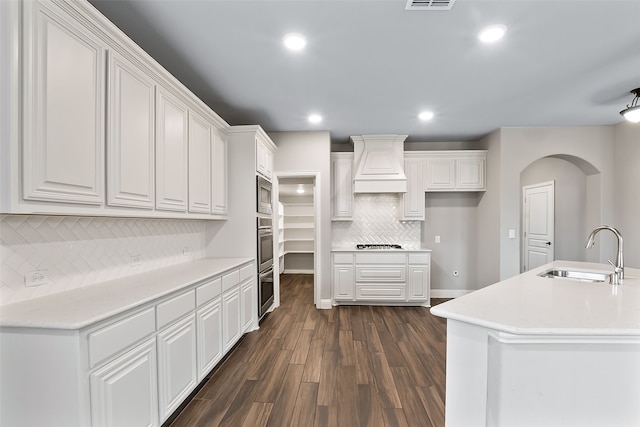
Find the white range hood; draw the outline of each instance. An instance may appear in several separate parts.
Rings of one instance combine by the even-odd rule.
[[[361,136],[351,136],[351,140],[354,146],[354,193],[403,193],[407,191],[407,180],[404,172],[403,145],[407,135],[363,135]]]

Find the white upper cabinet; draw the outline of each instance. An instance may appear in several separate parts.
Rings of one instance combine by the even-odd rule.
[[[212,134],[211,125],[203,118],[193,111],[189,111],[189,116],[188,155],[189,159],[188,164],[188,174],[189,212],[211,213],[211,176],[211,162]]]
[[[23,32],[24,64],[23,134],[23,198],[29,200],[100,205],[104,203],[104,154],[105,48],[103,43],[90,31],[79,23],[70,19],[54,5],[25,0],[23,4],[24,22]]]
[[[107,174],[107,203],[112,206],[117,206],[153,209],[154,203],[155,128],[155,110],[154,99],[155,83],[151,77],[146,74],[131,62],[114,51],[109,51],[108,96],[109,100],[108,111]]]
[[[4,109],[1,124],[3,134],[0,172],[3,190],[0,194],[0,214],[31,214],[194,219],[225,219],[227,211],[226,135],[229,125],[102,15],[88,1],[36,0],[4,2],[0,0],[2,20],[2,51],[8,53],[0,63],[0,84]],[[271,177],[273,167],[273,147],[261,155],[262,173]]]
[[[353,165],[353,153],[332,153],[331,157],[332,175],[332,220],[353,220],[353,202],[354,198],[353,189],[353,177],[352,173]]]
[[[264,141],[258,136],[256,139],[256,172],[262,175],[270,181],[271,181],[273,173],[273,166],[274,168],[273,160],[274,152],[272,148]]]
[[[188,157],[188,110],[184,103],[164,89],[158,87],[157,96],[157,114],[156,125],[157,129],[156,150],[156,208],[162,210],[187,211],[187,179]]]
[[[486,162],[486,156],[481,157],[474,157],[458,159],[456,161],[456,189],[473,190],[485,190],[486,188],[485,178]]]
[[[226,135],[222,135],[221,132],[214,131],[212,141],[212,194],[211,213],[215,215],[227,215],[228,211],[227,172],[227,142]]]
[[[426,184],[425,182],[426,191],[447,191],[455,189],[455,159],[449,158],[428,158],[427,163]]]
[[[404,163],[404,171],[407,178],[407,192],[402,194],[402,201],[403,207],[402,220],[425,220],[425,190],[423,184],[423,173],[425,165],[425,161],[421,158],[412,158],[406,153]]]
[[[483,150],[459,150],[455,151],[422,152],[426,160],[426,178],[424,182],[426,192],[435,191],[482,191],[486,190],[485,176],[486,168],[486,159],[487,151]]]

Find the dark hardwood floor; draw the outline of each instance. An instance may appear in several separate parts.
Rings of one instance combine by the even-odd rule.
[[[171,427],[198,426],[401,426],[442,427],[444,423],[446,320],[430,315],[428,308],[415,307],[338,306],[330,310],[316,310],[313,304],[313,275],[282,275],[281,280],[281,306],[265,318],[259,330],[249,333],[217,370],[173,423]],[[445,300],[432,300],[432,305]]]

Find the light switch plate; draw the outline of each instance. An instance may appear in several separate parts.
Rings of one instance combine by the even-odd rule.
[[[515,237],[515,229],[509,229],[509,239],[515,239],[516,235]]]

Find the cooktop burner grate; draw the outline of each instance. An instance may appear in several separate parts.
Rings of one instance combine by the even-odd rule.
[[[402,249],[402,246],[398,244],[356,244],[356,248],[359,249]]]

